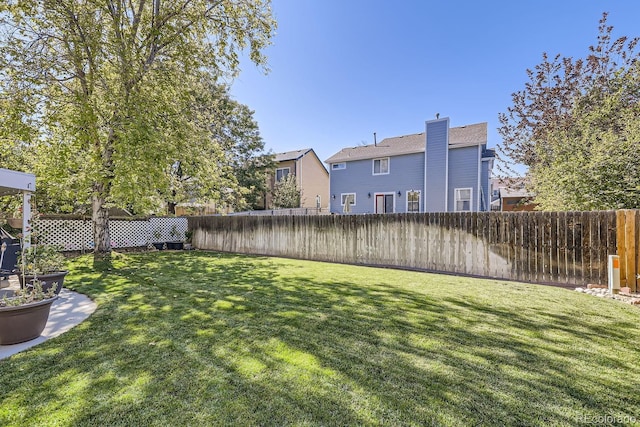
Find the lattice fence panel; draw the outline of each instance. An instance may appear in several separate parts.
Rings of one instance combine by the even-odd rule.
[[[110,226],[111,248],[125,248],[132,247],[147,246],[149,242],[149,221],[144,221],[110,220]]]
[[[187,230],[187,219],[182,217],[162,218],[153,217],[146,220],[110,220],[111,248],[144,247],[155,241],[183,241]],[[93,237],[93,228],[91,220],[73,219],[39,219],[34,222],[34,228],[40,236],[42,243],[60,245],[65,251],[92,250],[94,246]],[[155,234],[159,235],[160,239],[156,240]]]
[[[175,241],[184,241],[185,233],[187,230],[187,218],[181,217],[154,217],[149,218],[150,232],[149,238],[154,242]]]
[[[91,221],[78,220],[76,219],[71,220],[59,219],[43,219],[34,221],[34,231],[39,237],[39,241],[46,244],[52,244],[62,246],[64,251],[85,250],[91,246],[89,246],[92,240],[92,225]]]

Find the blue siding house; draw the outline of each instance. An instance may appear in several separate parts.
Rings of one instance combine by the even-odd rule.
[[[332,213],[375,213],[489,211],[491,198],[489,182],[495,154],[493,149],[487,149],[487,122],[451,128],[447,117],[426,122],[425,133],[387,138],[376,144],[346,148],[335,154],[325,161],[329,165],[330,177],[330,209]]]

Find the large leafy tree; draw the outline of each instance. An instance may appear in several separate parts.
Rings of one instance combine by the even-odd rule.
[[[12,108],[13,119],[7,122],[21,133],[17,145],[37,161],[36,172],[50,182],[49,195],[53,197],[89,199],[91,203],[96,253],[108,253],[110,246],[108,209],[112,204],[146,206],[154,205],[152,194],[163,197],[172,183],[168,168],[195,146],[205,146],[211,139],[210,131],[192,108],[198,95],[197,87],[203,74],[215,79],[222,76],[232,77],[239,71],[239,53],[246,49],[251,60],[262,67],[265,63],[264,49],[270,42],[275,26],[268,0],[10,0],[0,5],[0,27],[3,31],[0,41],[0,81],[3,96]],[[219,179],[226,171],[216,160],[224,153],[216,151],[205,166],[210,182]]]
[[[177,203],[188,201],[211,201],[240,210],[254,206],[256,197],[266,191],[268,174],[275,168],[272,156],[264,153],[264,143],[259,133],[258,125],[253,116],[253,112],[246,106],[232,99],[227,86],[219,84],[207,76],[201,76],[194,91],[194,104],[188,110],[194,114],[193,119],[208,131],[201,140],[193,142],[183,150],[168,169],[171,181],[166,198],[169,202],[170,213]],[[219,176],[218,180],[211,180],[211,176]]]
[[[640,64],[637,48],[638,38],[612,38],[613,27],[606,24],[608,15],[604,14],[600,24],[597,45],[589,47],[589,54],[584,60],[555,56],[552,60],[544,53],[542,63],[527,72],[529,79],[524,89],[512,95],[513,105],[499,117],[500,125],[499,132],[503,138],[498,152],[503,160],[526,165],[529,169],[530,184],[536,195],[536,201],[543,210],[585,210],[627,208],[640,208],[640,131]]]

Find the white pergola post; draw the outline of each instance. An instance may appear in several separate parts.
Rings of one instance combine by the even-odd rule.
[[[23,248],[30,247],[32,226],[31,225],[31,197],[35,190],[35,175],[6,169],[0,168],[0,195],[18,194],[22,193],[22,218],[23,242]]]
[[[29,248],[31,244],[31,233],[32,229],[31,222],[31,193],[24,191],[23,194],[23,200],[22,219],[23,241],[22,245],[24,249]]]

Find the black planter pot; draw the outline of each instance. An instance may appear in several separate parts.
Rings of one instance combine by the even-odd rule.
[[[180,241],[176,241],[172,242],[167,242],[167,249],[174,250],[183,250],[184,246],[184,242]]]
[[[45,327],[49,316],[51,305],[58,297],[55,297],[18,306],[12,307],[0,307],[0,345],[6,345],[15,344],[31,340],[37,338],[41,334]]]
[[[161,250],[165,249],[166,242],[154,242],[153,245],[157,250]]]
[[[68,274],[68,271],[61,271],[47,274],[43,274],[35,276],[33,275],[22,275],[20,272],[18,275],[19,282],[21,287],[25,284],[28,288],[33,287],[33,282],[36,277],[40,281],[43,291],[46,292],[51,288],[57,283],[55,290],[55,295],[59,294],[63,286],[65,276]]]

